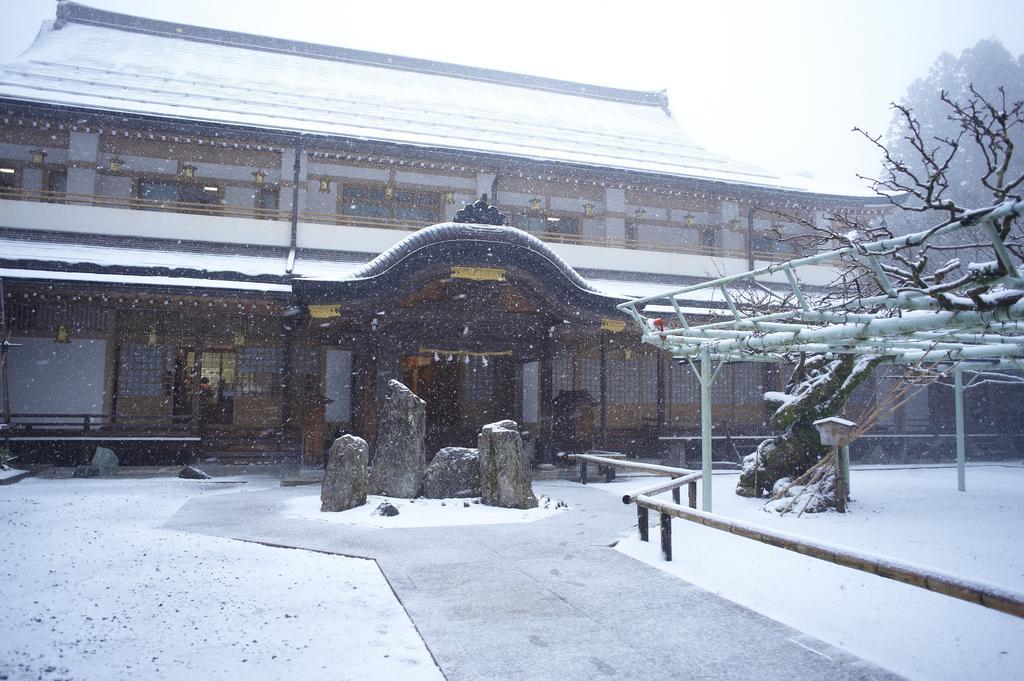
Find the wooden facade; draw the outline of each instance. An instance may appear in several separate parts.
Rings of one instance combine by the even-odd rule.
[[[697,433],[699,397],[691,370],[641,344],[614,307],[620,301],[792,256],[788,247],[765,238],[772,226],[790,233],[836,209],[878,220],[888,210],[870,198],[815,193],[717,157],[692,159],[675,129],[663,94],[625,91],[318,46],[288,44],[287,59],[355,78],[368,68],[377,82],[409,77],[484,96],[494,87],[532,116],[531,124],[470,100],[389,112],[385,127],[366,114],[367,134],[345,133],[339,106],[310,90],[300,97],[270,91],[265,83],[221,83],[206,109],[178,110],[210,97],[202,88],[187,98],[136,90],[147,75],[110,68],[85,88],[109,98],[109,107],[82,104],[73,88],[29,96],[17,88],[36,62],[0,74],[0,263],[8,371],[7,432],[22,449],[80,431],[173,442],[196,441],[206,454],[261,453],[319,461],[326,441],[343,431],[374,439],[379,401],[389,379],[401,380],[427,400],[431,447],[472,444],[481,424],[505,417],[521,422],[538,457],[580,445],[648,452],[664,434]],[[285,49],[272,39],[176,26],[61,2],[57,28],[41,35],[40,46],[109,41],[111,51],[134,41],[168,41],[185,57],[193,41],[263,64]],[[727,368],[715,388],[717,432],[750,435],[766,432],[761,393],[780,387],[780,377],[768,367]],[[506,217],[507,229],[455,228],[445,223],[484,192]],[[152,64],[171,89],[196,85],[170,73],[174,64]],[[459,143],[410,136],[443,126]],[[722,301],[687,301],[709,315],[722,314]],[[262,108],[288,114],[287,124],[256,117]],[[274,109],[277,96],[290,96],[288,108]],[[592,130],[579,122],[604,116]]]

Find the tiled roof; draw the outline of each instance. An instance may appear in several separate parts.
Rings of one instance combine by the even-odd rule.
[[[668,111],[663,93],[621,90],[522,75],[168,23],[97,10],[72,3],[60,3],[55,27],[42,31],[31,47],[15,61],[0,68],[0,98],[252,127],[265,130],[309,133],[636,171],[792,190],[809,190],[806,186],[708,151],[689,138]]]

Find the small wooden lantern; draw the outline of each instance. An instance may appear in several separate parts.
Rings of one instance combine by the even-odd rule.
[[[829,417],[812,422],[818,431],[822,444],[832,448],[832,455],[835,466],[835,491],[836,510],[841,513],[845,513],[849,488],[849,457],[848,446],[855,437],[854,430],[856,423],[837,417]]]
[[[820,419],[812,423],[819,432],[821,443],[828,446],[847,446],[853,438],[853,430],[856,425],[856,423],[837,417],[827,417],[829,418]]]

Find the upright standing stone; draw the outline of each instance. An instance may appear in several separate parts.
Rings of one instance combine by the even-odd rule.
[[[321,512],[337,512],[347,510],[365,504],[367,496],[367,474],[368,444],[362,439],[352,435],[343,435],[334,441],[328,454],[328,461],[323,480],[321,492]]]
[[[517,424],[510,420],[504,420],[483,426],[478,438],[478,454],[480,459],[482,503],[486,505],[524,509],[537,507],[538,503],[532,489],[532,482]]]
[[[119,462],[117,457],[113,451],[107,448],[101,447],[97,447],[90,467],[95,470],[97,475],[103,477],[115,475],[119,467]]]
[[[404,498],[415,498],[420,492],[426,465],[425,446],[425,403],[400,382],[392,379],[389,383],[384,408],[378,427],[377,444],[370,476],[370,487],[375,494]]]

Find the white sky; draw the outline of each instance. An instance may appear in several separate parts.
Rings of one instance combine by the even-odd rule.
[[[985,37],[997,37],[1015,56],[1024,53],[1024,36],[1015,28],[1021,7],[1013,0],[860,0],[856,3],[804,0],[681,2],[647,0],[570,2],[523,0],[511,2],[391,0],[387,2],[228,0],[85,0],[82,4],[173,21],[634,89],[668,89],[672,112],[687,132],[712,150],[786,174],[805,173],[837,187],[859,188],[855,173],[872,174],[877,167],[877,156],[867,142],[849,130],[855,125],[883,134],[889,122],[888,102],[899,99],[913,80],[924,75],[942,50],[956,54]],[[54,15],[54,0],[0,0],[0,63],[14,58],[31,43],[41,21]]]

